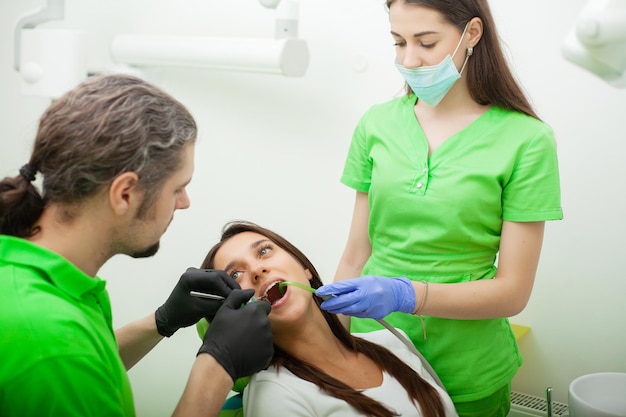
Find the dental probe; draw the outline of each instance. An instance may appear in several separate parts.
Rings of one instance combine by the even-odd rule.
[[[218,295],[207,293],[200,292],[196,291],[190,291],[190,295],[196,297],[209,299],[216,300],[223,300],[226,298],[225,297]],[[256,297],[252,296],[248,302],[249,303],[257,302],[258,300]]]
[[[416,348],[413,343],[388,323],[382,319],[374,319],[388,330],[410,349],[410,351],[419,357],[425,369],[430,373],[437,384],[441,387],[445,389],[442,382],[435,371],[429,363]],[[316,289],[297,282],[286,281],[279,284],[279,289],[283,292],[283,287],[291,285],[311,292],[317,296],[316,291]],[[330,298],[337,295],[332,294],[327,296],[318,296],[325,301]]]
[[[225,297],[217,295],[195,291],[190,291],[190,295],[193,296],[197,297],[202,298],[217,300],[223,300],[226,298]]]

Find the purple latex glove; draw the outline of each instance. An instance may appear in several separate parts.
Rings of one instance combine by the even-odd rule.
[[[410,281],[406,278],[402,277],[393,278],[376,276],[365,276],[351,279],[320,286],[315,293],[321,297],[332,296],[322,303],[321,307],[328,312],[364,318],[381,319],[392,312],[414,313],[416,305],[415,293]]]

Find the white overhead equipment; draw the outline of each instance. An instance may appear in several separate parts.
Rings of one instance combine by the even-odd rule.
[[[139,67],[190,67],[223,70],[255,72],[278,74],[291,77],[300,77],[305,74],[309,64],[309,50],[306,42],[298,38],[299,4],[292,0],[259,0],[263,6],[276,9],[275,34],[274,38],[219,37],[195,36],[182,36],[135,34],[123,34],[115,36],[111,45],[112,58],[119,63]]]
[[[591,0],[583,10],[571,31],[564,41],[562,52],[566,59],[593,73],[613,86],[622,88],[626,87],[626,0]]]
[[[134,34],[121,34],[113,37],[110,51],[115,62],[120,65],[110,71],[135,71],[140,74],[153,68],[168,67],[190,67],[278,74],[290,77],[304,77],[309,65],[309,50],[306,42],[298,38],[299,4],[296,0],[258,0],[264,8],[275,9],[275,32],[273,38],[252,38]],[[86,78],[88,74],[84,33],[77,30],[39,28],[41,24],[56,20],[64,20],[65,0],[47,0],[47,7],[23,17],[16,24],[14,38],[14,69],[21,74],[23,94],[56,98],[75,86]]]

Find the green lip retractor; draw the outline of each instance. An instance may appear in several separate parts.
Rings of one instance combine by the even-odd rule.
[[[318,297],[324,300],[326,300],[332,296],[328,295],[330,296],[318,296],[316,293],[316,289],[301,283],[297,282],[289,281],[285,281],[287,282],[281,282],[279,285],[279,289],[283,295],[285,291],[286,291],[284,287],[289,286],[294,286],[308,291],[314,294]]]
[[[297,282],[291,281],[280,282],[279,287],[280,291],[284,294],[285,290],[286,291],[284,287],[289,286],[296,286],[296,287],[304,289],[313,293],[315,293],[315,289],[303,284]]]

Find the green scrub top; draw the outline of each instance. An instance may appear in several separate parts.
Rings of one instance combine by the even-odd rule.
[[[355,130],[340,182],[358,191],[368,193],[370,216],[368,228],[372,253],[361,275],[404,276],[412,280],[439,283],[452,283],[493,278],[496,273],[495,261],[499,246],[503,221],[529,222],[561,219],[560,188],[556,146],[552,131],[544,122],[517,112],[493,106],[466,128],[449,138],[429,155],[428,141],[414,114],[415,96],[409,95],[373,106],[361,119]],[[435,369],[455,402],[473,401],[488,396],[509,383],[523,361],[507,319],[475,320],[456,320],[425,317],[427,340],[423,339],[423,329],[418,317],[394,312],[386,318],[389,323],[404,330]],[[381,328],[374,320],[352,318],[352,332],[363,332]]]
[[[120,357],[112,325],[111,307],[104,281],[88,276],[58,254],[19,238],[0,235],[0,354],[2,362],[0,369],[0,415],[25,417],[32,416],[135,416],[134,404],[129,379]]]

